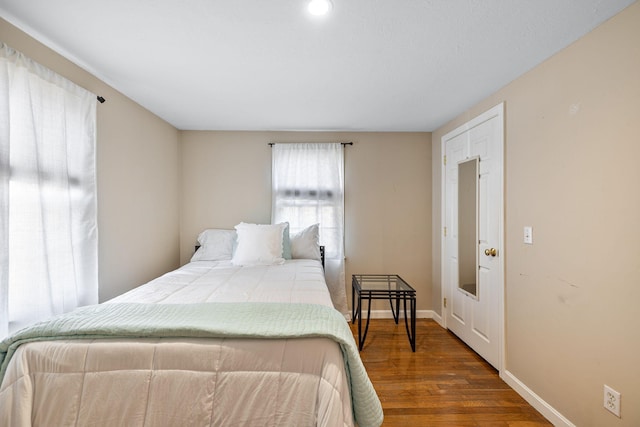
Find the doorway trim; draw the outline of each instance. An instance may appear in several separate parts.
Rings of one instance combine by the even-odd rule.
[[[446,143],[455,137],[489,120],[497,117],[502,125],[499,144],[500,144],[501,161],[500,204],[498,223],[498,237],[501,253],[498,269],[501,277],[501,283],[502,289],[498,292],[499,298],[497,302],[499,320],[498,337],[499,355],[498,370],[501,378],[505,369],[505,356],[506,352],[505,335],[505,291],[506,287],[505,278],[505,239],[504,234],[505,202],[505,126],[504,101],[461,125],[441,137],[441,191],[440,234],[441,238],[440,253],[440,258],[441,314],[441,325],[447,330],[447,308],[445,304],[446,288],[449,284],[445,282],[445,274],[447,266],[445,229],[446,201]]]

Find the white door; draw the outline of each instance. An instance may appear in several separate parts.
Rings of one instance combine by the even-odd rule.
[[[444,225],[442,281],[444,299],[443,304],[443,318],[448,328],[497,369],[501,371],[504,324],[503,211],[503,183],[504,111],[502,103],[446,135],[442,139],[443,151],[446,155],[443,171],[443,211]],[[477,217],[474,239],[469,241],[475,253],[475,279],[471,285],[468,278],[459,281],[459,269],[461,258],[468,259],[459,248],[460,234],[458,204],[458,169],[467,168],[469,163],[477,164],[478,181],[474,183],[476,195],[475,202]],[[463,218],[461,222],[465,223],[469,220]]]

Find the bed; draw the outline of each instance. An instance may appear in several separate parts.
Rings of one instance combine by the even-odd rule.
[[[304,230],[313,236],[292,236],[288,243],[286,227],[246,225],[255,228],[275,228],[282,241],[267,250],[254,250],[265,242],[263,234],[248,240],[242,223],[233,230],[205,230],[197,239],[202,246],[194,255],[190,263],[102,304],[83,308],[16,333],[0,343],[0,426],[82,425],[181,426],[380,426],[383,417],[381,406],[360,359],[350,329],[342,314],[334,309],[326,286],[317,243],[317,230]]]

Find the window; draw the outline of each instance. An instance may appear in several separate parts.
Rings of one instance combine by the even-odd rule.
[[[98,303],[95,155],[95,114],[96,96],[38,64],[8,46],[0,45],[0,338],[31,323],[72,310],[77,306]]]
[[[311,225],[319,223],[320,237],[320,244],[325,246],[325,274],[334,305],[340,311],[347,314],[344,271],[344,149],[341,143],[282,143],[273,145],[272,162],[272,221],[275,223],[287,221],[290,225],[290,232],[294,234]]]

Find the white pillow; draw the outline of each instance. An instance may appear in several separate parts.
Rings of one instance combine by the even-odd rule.
[[[290,236],[291,249],[292,259],[312,259],[320,261],[321,259],[319,244],[319,224],[315,224],[306,228],[295,234]]]
[[[237,265],[265,265],[280,264],[284,263],[283,252],[283,234],[286,224],[284,223],[272,225],[241,223],[235,226],[237,233],[237,247],[232,259],[232,264]]]
[[[201,261],[205,260],[210,261],[231,260],[233,255],[233,250],[237,234],[235,230],[217,229],[207,229],[200,233],[197,240],[201,247],[195,252],[190,261]]]

